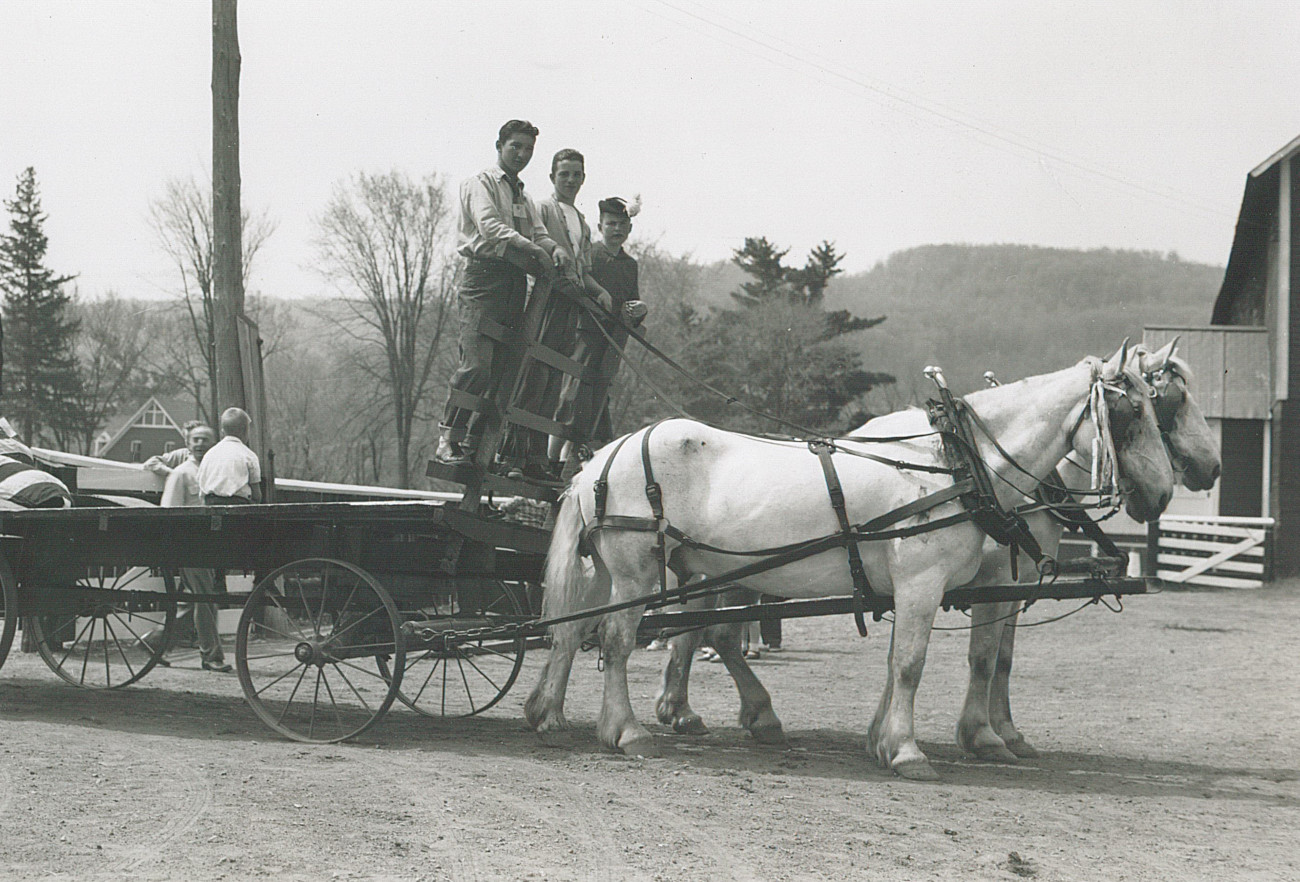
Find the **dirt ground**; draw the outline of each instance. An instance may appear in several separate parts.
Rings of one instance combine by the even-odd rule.
[[[754,662],[790,735],[787,749],[757,747],[735,723],[736,695],[722,665],[696,664],[691,703],[713,727],[707,738],[679,738],[652,721],[662,653],[639,651],[632,660],[632,694],[642,718],[662,740],[663,759],[628,759],[601,749],[593,734],[600,687],[594,652],[578,658],[568,715],[578,728],[576,749],[545,748],[523,727],[521,708],[541,659],[532,653],[514,691],[483,717],[436,723],[399,707],[357,744],[312,746],[280,740],[263,727],[244,703],[236,677],[201,671],[193,654],[119,693],[90,693],[61,683],[33,656],[14,652],[0,674],[0,879],[139,879],[663,880],[1036,879],[1047,880],[1300,880],[1300,632],[1300,582],[1252,592],[1180,592],[1130,599],[1119,616],[1095,606],[1058,624],[1021,632],[1012,690],[1016,721],[1043,756],[1015,765],[973,763],[952,745],[965,679],[965,632],[935,632],[917,707],[917,734],[943,780],[931,785],[897,780],[866,757],[863,738],[882,683],[889,631],[882,622],[862,641],[848,618],[788,621],[785,652]],[[1029,622],[1072,609],[1074,602],[1042,602],[1027,615]],[[939,625],[960,626],[963,616],[943,613]]]

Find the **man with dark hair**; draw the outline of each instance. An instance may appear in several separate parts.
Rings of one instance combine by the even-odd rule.
[[[579,317],[573,359],[587,366],[598,368],[594,381],[580,381],[571,377],[565,377],[555,420],[573,427],[584,442],[597,447],[613,438],[612,425],[605,405],[609,388],[618,371],[620,353],[610,345],[610,338],[621,347],[628,339],[628,329],[639,325],[646,316],[645,306],[639,299],[638,263],[622,248],[632,229],[632,218],[640,211],[639,198],[630,202],[614,196],[599,202],[599,231],[602,238],[591,247],[590,276],[610,297],[609,318],[599,320],[585,310]],[[580,465],[578,456],[572,455],[572,445],[566,445],[564,473],[569,475]]]
[[[554,295],[548,303],[540,337],[541,344],[566,356],[572,354],[583,300],[590,299],[608,312],[614,306],[611,297],[590,275],[591,231],[583,214],[576,207],[575,200],[585,180],[585,159],[579,151],[566,147],[553,156],[550,178],[554,189],[552,195],[538,203],[539,216],[549,235],[572,259],[572,267],[557,278],[553,287]],[[564,376],[558,371],[535,361],[525,382],[518,404],[524,410],[551,418],[556,409]],[[527,440],[525,464],[511,476],[550,479],[558,477],[560,470],[559,460],[564,439],[554,436],[545,442],[540,433],[515,429]]]
[[[498,341],[481,327],[485,321],[509,328],[519,327],[528,291],[527,276],[548,277],[558,269],[567,271],[572,259],[547,234],[518,176],[532,158],[538,130],[525,120],[510,120],[501,127],[496,145],[497,164],[461,183],[457,252],[467,259],[458,286],[460,364],[449,381],[449,392],[435,458],[446,465],[471,461],[481,438],[479,413],[453,404],[453,393],[457,391],[484,398],[497,392],[501,383],[505,354]]]

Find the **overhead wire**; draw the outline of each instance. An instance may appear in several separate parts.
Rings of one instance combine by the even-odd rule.
[[[669,0],[646,0],[638,4],[647,12],[713,39],[726,43],[783,69],[802,74],[817,73],[850,87],[847,91],[897,109],[917,118],[959,129],[987,146],[1053,165],[1058,169],[1160,200],[1213,219],[1229,217],[1230,213],[1169,187],[1156,187],[1075,157],[1035,139],[850,69],[832,65],[802,47],[743,23],[732,25]],[[664,8],[706,26],[708,30],[702,32],[687,23],[659,13],[646,3]],[[734,41],[720,40],[718,32],[732,37]]]

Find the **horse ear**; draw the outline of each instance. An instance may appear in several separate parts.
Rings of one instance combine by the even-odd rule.
[[[1168,342],[1165,346],[1153,353],[1153,359],[1158,366],[1162,367],[1168,364],[1174,353],[1180,338],[1177,334],[1173,339]]]
[[[1129,338],[1125,337],[1119,348],[1103,366],[1103,378],[1112,381],[1118,378],[1124,368],[1128,358],[1128,350]]]

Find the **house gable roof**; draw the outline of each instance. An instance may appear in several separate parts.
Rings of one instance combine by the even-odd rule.
[[[150,395],[140,406],[130,413],[126,419],[109,424],[102,434],[109,434],[109,439],[100,449],[100,454],[112,450],[127,432],[137,424],[141,417],[155,403],[163,413],[169,425],[184,439],[182,425],[194,417],[196,409],[191,403],[187,407],[184,399],[165,399]],[[151,428],[164,428],[157,425]]]

